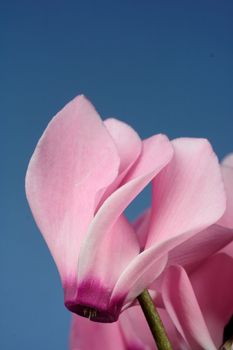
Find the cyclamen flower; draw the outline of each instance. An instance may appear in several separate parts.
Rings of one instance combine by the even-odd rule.
[[[199,258],[194,259],[190,249],[193,243],[194,248],[198,246],[198,237],[200,233],[190,240],[191,242],[186,242],[176,248],[170,258],[170,264],[176,262],[180,265],[170,266],[165,272],[165,277],[162,284],[162,293],[165,307],[177,330],[186,344],[183,348],[181,345],[178,349],[197,350],[203,349],[216,350],[226,341],[232,337],[233,305],[232,293],[233,285],[233,244],[232,240],[233,234],[233,227],[232,223],[233,211],[232,199],[233,191],[233,155],[229,155],[224,160],[221,168],[225,185],[227,201],[226,211],[218,223],[207,229],[204,234],[204,237],[210,232],[208,241],[202,245],[205,251],[209,249],[208,243],[214,247],[213,241],[217,242],[219,238],[228,235],[232,243],[229,244],[219,252],[200,263],[202,253],[194,253],[194,256],[198,254]]]
[[[233,313],[233,301],[232,297],[233,281],[232,277],[233,273],[233,245],[231,244],[226,248],[207,259],[204,264],[200,266],[188,276],[186,271],[180,265],[172,266],[167,270],[163,284],[162,290],[163,298],[166,309],[176,328],[182,336],[186,343],[185,350],[199,350],[203,349],[216,350],[227,340],[233,336],[231,325],[230,330],[230,334],[226,326],[232,321]]]
[[[233,314],[233,301],[232,297],[233,281],[232,277],[233,273],[233,245],[229,244],[225,249],[210,257],[194,271],[188,275],[183,267],[178,265],[169,267],[166,271],[164,280],[162,286],[162,293],[164,302],[158,309],[172,344],[173,350],[218,350],[225,340],[231,337],[227,333],[227,325]],[[119,320],[115,323],[109,325],[93,323],[76,315],[73,316],[70,338],[70,350],[99,350],[105,348],[109,350],[156,350],[157,348],[144,316],[139,306],[135,306],[128,309],[120,315]]]
[[[142,141],[131,127],[115,119],[107,119],[104,123],[93,107],[83,96],[79,96],[62,109],[52,120],[42,136],[31,159],[26,176],[26,193],[32,212],[52,254],[59,271],[64,290],[65,305],[73,312],[90,318],[95,321],[108,322],[116,321],[121,311],[129,305],[163,270],[166,265],[169,252],[178,245],[205,229],[220,219],[225,209],[225,195],[218,161],[208,141],[202,139],[180,138],[170,142],[165,135],[156,135]],[[136,231],[123,214],[124,210],[143,189],[153,179],[152,207],[143,237],[143,248]]]
[[[233,207],[231,202],[233,187],[233,156],[227,156],[224,161],[222,167],[222,172],[226,171],[228,176],[224,176],[227,200],[227,206],[224,216],[220,219],[220,223],[229,223],[225,227],[216,224],[201,232],[174,249],[169,254],[167,266],[175,263],[179,264],[165,269],[160,278],[160,286],[157,281],[155,286],[156,292],[155,304],[159,306],[158,310],[174,350],[217,350],[224,342],[232,337],[233,300],[232,296],[233,282],[232,278],[233,272],[233,242],[216,254],[205,258],[226,242],[228,237],[231,242],[233,238],[233,229],[228,227],[233,214]],[[134,306],[122,313],[116,323],[108,325],[94,323],[75,315],[73,316],[70,337],[70,349],[95,350],[106,348],[110,350],[156,350],[157,348],[140,306]],[[140,235],[144,235],[149,213],[147,212],[138,220]],[[227,160],[227,171],[225,169]]]

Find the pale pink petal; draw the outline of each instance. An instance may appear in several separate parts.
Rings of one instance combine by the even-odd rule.
[[[142,310],[140,306],[134,306],[123,312],[120,316],[119,321],[125,341],[127,349],[138,350],[156,350],[157,348],[146,320]],[[166,310],[158,308],[158,311],[164,325],[167,333],[172,345],[173,350],[191,350],[181,337],[174,326]]]
[[[199,304],[212,338],[218,349],[218,347],[222,344],[224,328],[233,314],[233,300],[232,296],[233,286],[233,257],[228,254],[222,253],[218,253],[210,258],[199,268],[191,274],[190,279]]]
[[[146,288],[161,274],[167,264],[167,260],[166,247],[162,246],[156,249],[148,249],[144,251],[135,257],[123,272],[117,282],[113,290],[111,297],[111,303],[114,304],[119,297],[119,295],[123,295],[125,298],[123,303],[127,303],[133,300]]]
[[[177,246],[169,251],[168,256],[168,260],[166,268],[171,265],[180,265],[185,268],[186,272],[189,273],[200,266],[209,256],[215,253],[224,247],[225,248],[233,239],[233,230],[227,229],[215,224],[209,227],[205,230],[198,233]],[[150,285],[151,290],[160,291],[161,285],[163,278],[163,273]]]
[[[157,348],[141,308],[138,306],[132,307],[121,314],[118,321],[111,324],[107,324],[92,322],[90,320],[74,315],[72,321],[70,337],[70,350],[91,350],[89,349],[98,350],[102,349],[113,350],[156,350]],[[160,315],[162,319],[171,340],[172,344],[174,350],[188,350],[190,349],[181,337],[172,323],[166,311],[162,309],[158,309]]]
[[[88,319],[75,315],[73,315],[71,330],[70,339],[70,350],[123,350],[127,350],[124,341],[120,328],[119,321],[111,324],[106,324],[93,322]]]
[[[189,239],[193,236],[193,231],[189,232],[185,232],[166,241],[156,244],[149,248],[148,248],[135,257],[125,269],[118,280],[114,288],[111,298],[113,305],[116,299],[117,301],[120,295],[125,295],[124,303],[127,303],[136,298],[143,290],[149,286],[154,287],[154,282],[163,271],[167,264],[168,260],[168,253],[173,249],[178,246],[185,241]],[[157,286],[157,281],[156,282],[156,288]]]
[[[141,250],[143,250],[145,246],[147,240],[148,232],[149,234],[150,220],[151,211],[152,210],[148,209],[138,217],[133,223],[133,227],[137,235],[139,242]]]
[[[134,298],[154,281],[162,271],[167,261],[167,253],[186,240],[190,238],[195,234],[216,222],[223,213],[225,209],[225,196],[220,169],[216,156],[213,152],[211,147],[206,140],[194,139],[179,139],[172,142],[176,153],[171,161],[158,175],[153,182],[153,204],[150,222],[150,231],[145,251],[138,255],[134,259],[124,271],[120,277],[115,287],[112,295],[112,299],[116,298],[119,293],[130,289],[125,301],[129,302],[130,298]]]
[[[118,177],[115,180],[105,191],[97,208],[99,208],[103,203],[120,184],[122,180],[132,166],[136,161],[141,153],[142,147],[142,142],[135,130],[125,123],[113,118],[111,118],[104,121],[106,127],[114,141],[116,145],[120,159],[120,164]]]
[[[208,329],[192,287],[188,277],[184,269],[178,266],[171,266],[166,273],[163,285],[163,296],[166,309],[168,312],[177,329],[190,346],[192,350],[201,350],[205,349],[212,350],[218,350],[213,342]]]
[[[131,226],[122,214],[110,230],[103,238],[101,245],[97,245],[94,249],[86,247],[86,254],[93,255],[94,259],[89,266],[85,266],[88,272],[84,280],[81,280],[79,275],[78,280],[77,290],[75,294],[66,299],[65,305],[72,311],[81,315],[83,315],[87,306],[96,309],[96,314],[93,320],[104,322],[113,322],[118,318],[121,308],[120,304],[118,309],[116,306],[110,308],[109,304],[111,292],[118,278],[119,274],[123,271],[125,267],[133,257],[139,253],[139,245],[134,231]],[[81,249],[80,255],[83,259],[83,252]],[[122,301],[119,299],[116,304]],[[95,253],[99,249],[99,254]],[[83,263],[82,259],[79,265]]]
[[[145,350],[155,350],[156,346],[142,310],[139,306],[134,306],[121,313],[119,319],[119,323],[126,346],[126,349]]]
[[[224,166],[233,167],[233,153],[228,154],[223,160],[222,163]]]
[[[207,140],[201,139],[181,138],[173,141],[174,153],[174,157],[167,167],[163,169],[153,182],[153,200],[151,218],[150,230],[146,247],[149,247],[157,242],[161,242],[186,232],[191,232],[194,234],[204,229],[217,221],[222,215],[225,209],[225,196],[219,164],[216,156]]]
[[[142,151],[140,156],[138,160],[134,166],[127,175],[124,179],[123,184],[133,181],[137,182],[147,175],[148,177],[150,174],[150,179],[153,179],[171,160],[173,156],[174,151],[172,145],[167,136],[162,134],[158,134],[144,140],[142,146]]]
[[[158,135],[144,141],[142,154],[137,162],[124,180],[123,185],[117,190],[106,200],[97,213],[89,228],[88,232],[80,253],[78,268],[78,276],[80,285],[100,284],[103,278],[105,283],[104,287],[108,290],[112,289],[113,285],[112,271],[103,261],[112,261],[112,255],[115,248],[113,244],[109,243],[113,240],[113,235],[117,234],[119,241],[125,243],[126,248],[121,251],[117,249],[115,254],[116,260],[115,259],[116,270],[118,277],[134,256],[138,255],[139,247],[132,244],[132,240],[127,238],[128,232],[124,230],[112,231],[113,226],[123,211],[129,204],[148,183],[171,159],[173,151],[169,141],[165,136]],[[115,282],[118,280],[115,277]]]
[[[167,266],[177,264],[182,266],[186,269],[187,273],[197,267],[200,263],[211,255],[223,248],[233,240],[233,230],[214,224],[209,227],[203,231],[199,232],[195,235],[180,244],[169,252],[168,257],[168,261]],[[148,208],[133,224],[134,230],[136,231],[140,244],[141,250],[144,247],[149,229],[150,219],[150,211]]]
[[[94,108],[83,96],[79,96],[65,106],[51,121],[41,138],[31,159],[26,176],[26,191],[28,200],[35,219],[47,243],[59,270],[63,283],[73,284],[76,277],[77,264],[80,245],[98,203],[98,193],[112,183],[118,174],[119,158],[116,147],[112,139]]]
[[[228,166],[222,166],[222,171],[223,179],[225,187],[227,201],[226,204],[226,210],[223,215],[219,221],[219,224],[225,227],[232,228],[233,228],[233,165],[232,167]]]
[[[168,265],[173,265],[178,264],[185,268],[186,272],[191,272],[195,268],[196,268],[207,258],[224,247],[233,240],[233,230],[227,229],[215,224],[200,232],[175,248],[169,252],[168,259]]]
[[[110,118],[103,121],[106,127],[114,141],[117,147],[118,152],[120,159],[120,163],[119,174],[125,174],[140,155],[142,148],[142,142],[135,130],[125,123],[114,118]]]

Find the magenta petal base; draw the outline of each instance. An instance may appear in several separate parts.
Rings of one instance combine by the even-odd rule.
[[[90,307],[90,306],[66,302],[65,304],[68,309],[72,312],[80,316],[82,316],[88,318],[92,321],[104,323],[111,323],[117,321],[119,314],[117,315],[110,312],[106,310],[102,310]]]
[[[105,287],[101,286],[100,283],[91,280],[83,282],[79,285],[75,294],[71,295],[66,288],[65,299],[65,306],[72,312],[78,315],[88,318],[93,321],[98,322],[107,323],[111,323],[117,321],[122,307],[123,302],[125,298],[123,296],[118,298],[111,302],[110,306],[111,289],[110,291]]]

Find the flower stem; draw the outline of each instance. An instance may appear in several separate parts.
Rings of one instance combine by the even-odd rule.
[[[152,334],[156,343],[158,350],[172,350],[172,347],[170,343],[165,330],[163,324],[157,311],[155,307],[152,299],[148,291],[148,290],[145,289],[137,298],[139,302],[144,314],[151,331]]]

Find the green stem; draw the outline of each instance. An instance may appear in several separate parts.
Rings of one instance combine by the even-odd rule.
[[[138,300],[142,309],[155,341],[157,346],[158,350],[172,350],[172,347],[170,343],[165,330],[163,324],[157,311],[155,307],[152,299],[148,291],[149,290],[145,290],[138,296]]]

